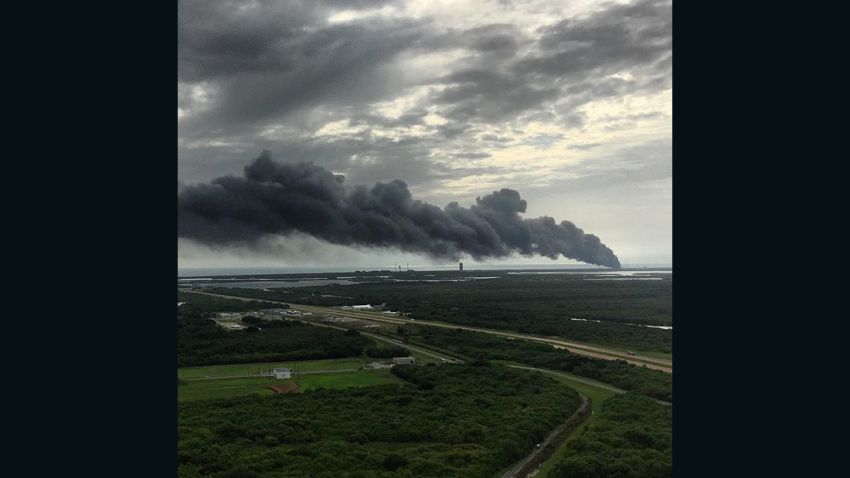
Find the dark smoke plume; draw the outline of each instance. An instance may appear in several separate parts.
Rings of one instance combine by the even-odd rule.
[[[287,164],[273,161],[266,150],[260,156],[244,168],[244,177],[224,176],[205,184],[186,186],[178,195],[178,236],[209,244],[233,244],[258,242],[272,235],[283,235],[298,231],[334,244],[373,247],[392,247],[411,252],[424,253],[436,258],[456,260],[466,253],[476,259],[503,257],[516,253],[528,256],[541,255],[556,259],[561,255],[587,263],[620,268],[617,256],[594,235],[585,233],[568,220],[558,223],[552,218],[522,219],[519,214],[526,212],[526,202],[515,190],[503,189],[476,199],[476,204],[466,209],[454,201],[443,209],[412,198],[405,182],[399,180],[376,184],[370,188],[363,186],[345,187],[343,177],[309,163]]]

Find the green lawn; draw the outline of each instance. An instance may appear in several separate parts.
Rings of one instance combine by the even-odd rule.
[[[263,388],[267,385],[273,384],[277,381],[268,377],[225,379],[192,381],[185,384],[178,385],[178,401],[184,401],[217,398],[228,398],[257,393],[265,395],[269,395],[273,393],[270,389]]]
[[[178,378],[185,379],[191,379],[256,375],[262,370],[267,370],[278,367],[297,368],[300,372],[359,368],[368,361],[362,358],[345,358],[343,359],[335,359],[304,361],[238,364],[178,368]]]
[[[269,377],[254,377],[250,378],[230,378],[206,380],[192,380],[178,386],[178,401],[185,401],[215,398],[227,398],[258,393],[263,394],[270,394],[274,392],[264,387],[285,383],[292,380],[280,380]],[[344,388],[386,384],[403,382],[386,369],[384,370],[303,375],[297,380],[301,391],[305,391],[320,388]]]

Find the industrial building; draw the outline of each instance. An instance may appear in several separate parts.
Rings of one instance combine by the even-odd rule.
[[[273,376],[277,379],[287,379],[291,378],[291,369],[287,368],[274,368],[273,371]]]
[[[242,312],[221,312],[217,314],[218,318],[226,320],[231,320],[240,319],[245,316],[250,314]]]
[[[363,305],[342,306],[341,309],[346,310],[369,310],[382,311],[386,304],[379,304],[375,305],[367,304],[361,304]]]
[[[407,357],[393,357],[392,361],[396,365],[416,364],[415,363],[415,359],[412,355]]]
[[[390,368],[394,365],[393,364],[381,362],[370,362],[365,365],[362,367],[366,370],[374,370]]]

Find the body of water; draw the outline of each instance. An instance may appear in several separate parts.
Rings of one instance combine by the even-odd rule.
[[[240,288],[257,289],[286,288],[292,288],[313,286],[336,285],[350,285],[358,283],[348,280],[326,279],[319,279],[315,280],[303,280],[289,281],[267,280],[256,280],[236,282],[228,282],[202,283],[201,285],[207,287]]]
[[[643,274],[672,274],[673,270],[615,270],[603,269],[605,270],[591,271],[587,270],[579,271],[572,271],[568,270],[558,271],[517,271],[509,272],[506,274],[519,275],[541,275],[564,274],[596,275],[605,276],[621,276],[625,277]]]
[[[356,271],[375,271],[382,270],[393,271],[397,270],[396,265],[356,266],[341,265],[330,267],[256,267],[234,268],[178,268],[177,277],[204,277],[250,275],[328,273],[346,274]],[[583,271],[582,273],[594,272],[603,273],[632,272],[645,273],[654,272],[655,268],[664,269],[665,265],[653,264],[625,264],[624,267],[646,267],[645,271],[613,271],[604,267],[585,264],[566,263],[536,264],[476,264],[469,262],[465,262],[465,271],[535,270],[547,269],[554,273]],[[457,263],[443,265],[409,264],[410,269],[418,271],[454,271],[458,269]],[[671,273],[670,269],[657,271],[657,273]],[[402,271],[407,268],[407,264],[402,264]]]

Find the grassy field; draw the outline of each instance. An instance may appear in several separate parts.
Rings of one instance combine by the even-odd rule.
[[[575,391],[544,376],[498,366],[448,364],[443,366],[400,367],[395,371],[404,382],[276,396],[246,396],[223,400],[199,400],[180,403],[178,409],[178,456],[180,476],[208,476],[367,477],[491,477],[533,449],[534,440],[566,419],[578,405],[579,397]],[[352,383],[340,383],[341,374],[315,374],[318,380],[332,379],[334,383],[321,383],[325,386],[348,386]],[[359,372],[363,377],[392,379],[386,372]]]
[[[236,364],[178,368],[178,378],[185,379],[213,378],[218,377],[235,377],[249,375],[256,375],[261,370],[267,370],[278,367],[287,367],[293,369],[297,367],[301,372],[359,368],[368,361],[364,358],[344,358],[342,359],[314,360],[310,361],[254,363],[248,364]]]
[[[257,377],[255,378],[245,378],[227,379],[205,380],[193,381],[178,385],[178,401],[185,401],[218,398],[229,398],[257,393],[257,394],[268,395],[274,393],[270,390],[263,387],[277,382],[269,377]]]
[[[292,381],[275,379],[268,377],[253,377],[249,378],[230,378],[206,380],[194,380],[178,385],[178,401],[187,401],[217,398],[228,398],[253,394],[268,395],[274,393],[265,387],[271,385],[277,385]],[[344,388],[399,383],[403,382],[386,370],[365,371],[303,375],[298,379],[300,390],[305,391],[320,388]]]
[[[178,378],[191,380],[196,379],[225,378],[230,377],[234,378],[257,374],[261,371],[281,367],[296,369],[301,372],[324,371],[346,369],[357,369],[367,363],[377,361],[389,363],[390,359],[378,359],[365,356],[360,357],[303,361],[273,362],[241,364],[233,364],[177,368]],[[410,355],[414,356],[417,364],[424,365],[430,363],[439,363],[440,361],[430,356],[411,351]]]

